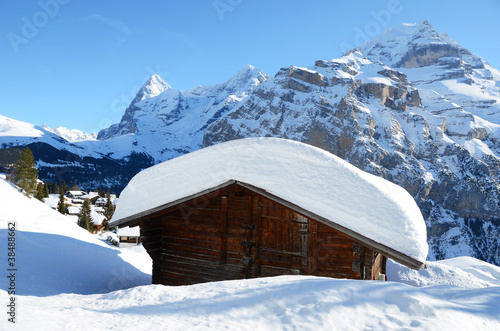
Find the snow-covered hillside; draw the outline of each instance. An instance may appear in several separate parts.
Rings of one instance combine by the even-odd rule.
[[[101,293],[123,288],[150,283],[150,271],[143,272],[124,260],[122,251],[111,247],[77,225],[73,218],[62,215],[45,204],[33,198],[27,198],[9,183],[0,178],[0,199],[1,203],[0,224],[0,234],[1,242],[6,244],[8,223],[15,223],[17,281],[18,286],[16,294],[26,296],[41,296],[54,295],[62,293],[76,293],[80,294]],[[1,277],[0,288],[5,291],[9,286],[7,277]],[[3,266],[7,267],[7,245],[5,244],[5,254],[2,258]]]
[[[26,329],[35,328],[39,330],[87,330],[122,329],[211,330],[313,330],[320,331],[364,329],[385,330],[399,330],[413,328],[420,330],[498,330],[500,326],[500,313],[499,268],[490,265],[486,269],[471,258],[462,261],[462,268],[494,275],[490,283],[485,282],[476,287],[478,279],[460,268],[447,265],[449,272],[430,286],[416,287],[392,281],[384,282],[348,280],[303,276],[288,276],[219,282],[177,287],[157,285],[142,286],[103,294],[87,295],[65,294],[46,297],[27,296],[19,298],[19,305],[26,313],[19,315],[18,326]],[[464,277],[466,286],[461,287],[447,281],[461,281]],[[7,324],[3,319],[1,326]]]
[[[34,199],[28,199],[7,182],[0,180],[0,199],[3,207],[0,216],[0,237],[7,238],[7,223],[16,223],[16,308],[15,325],[8,321],[7,313],[0,321],[0,329],[51,330],[157,329],[180,330],[326,330],[371,329],[397,330],[413,327],[424,330],[469,329],[496,330],[500,328],[500,268],[468,257],[438,262],[428,262],[428,268],[417,272],[390,261],[388,265],[388,282],[351,280],[304,276],[286,276],[210,283],[176,287],[149,285],[151,265],[149,258],[141,246],[119,249],[108,246],[76,225],[72,219],[59,214],[46,205]],[[7,293],[11,281],[3,276],[0,285],[0,301],[7,305],[13,296]],[[5,271],[7,262],[5,253],[1,260]]]
[[[29,313],[19,316],[19,327],[35,327],[40,330],[89,329],[99,330],[131,328],[135,329],[194,330],[326,330],[399,330],[413,328],[421,330],[498,330],[500,326],[500,292],[498,288],[498,279],[488,287],[472,288],[460,287],[442,282],[433,286],[415,287],[395,282],[378,282],[349,280],[302,276],[280,276],[280,277],[240,280],[175,287],[152,285],[97,295],[60,295],[49,297],[22,297],[19,304]],[[470,266],[475,266],[474,261],[468,261]]]

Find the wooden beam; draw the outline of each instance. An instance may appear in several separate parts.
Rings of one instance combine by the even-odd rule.
[[[309,224],[309,243],[308,248],[309,246],[308,257],[308,275],[316,275],[318,253],[317,255],[318,250],[317,245],[317,222],[314,220],[308,220]]]
[[[227,226],[227,203],[228,201],[227,196],[223,196],[222,198],[221,196],[221,238],[220,259],[220,263],[225,265],[227,261],[226,256]]]

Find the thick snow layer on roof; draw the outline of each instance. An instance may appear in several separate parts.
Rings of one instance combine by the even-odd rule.
[[[136,237],[140,236],[140,230],[139,226],[135,226],[137,227],[127,227],[119,228],[117,232],[118,237],[119,236],[123,236]]]
[[[426,239],[426,227],[420,211],[410,194],[402,188],[383,179],[362,171],[343,160],[323,150],[302,143],[276,138],[251,138],[228,142],[200,150],[154,166],[137,174],[123,191],[113,220],[114,222],[217,186],[231,180],[241,181],[253,185],[322,217],[354,231],[364,236],[398,251],[421,262],[425,261],[428,251]]]

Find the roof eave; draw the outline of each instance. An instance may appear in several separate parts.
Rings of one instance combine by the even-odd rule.
[[[176,205],[181,204],[185,202],[196,198],[219,190],[236,183],[236,180],[229,180],[215,187],[208,189],[202,191],[176,200],[135,214],[110,222],[109,226],[117,226],[120,228],[127,226],[134,226],[139,225],[140,219]]]

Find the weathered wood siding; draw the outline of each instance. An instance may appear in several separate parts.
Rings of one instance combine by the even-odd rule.
[[[257,260],[257,276],[269,276],[289,274],[309,274],[309,251],[310,243],[309,220],[305,217],[267,198],[258,196],[259,202],[258,215],[260,232],[260,239]]]
[[[317,223],[317,266],[316,275],[330,277],[356,279],[364,279],[363,274],[364,266],[363,259],[365,251],[364,247],[338,231],[322,223],[312,220],[311,222]]]
[[[163,216],[162,257],[161,278],[163,284],[172,285],[191,284],[203,282],[230,279],[234,279],[234,273],[230,273],[227,268],[222,268],[221,261],[222,242],[221,237],[222,226],[221,207],[221,199],[218,195],[184,204],[177,209]]]
[[[160,271],[161,269],[161,251],[162,239],[161,235],[163,227],[161,219],[157,218],[152,219],[148,220],[141,223],[140,230],[141,241],[142,241],[144,247],[152,259],[153,263],[152,269],[152,284],[161,284],[162,282]]]
[[[172,285],[183,285],[204,282],[291,274],[314,275],[341,278],[362,279],[378,279],[378,275],[384,271],[385,261],[383,256],[361,245],[342,233],[320,222],[308,218],[277,202],[238,185],[233,185],[214,193],[211,193],[158,213],[152,219],[146,219],[141,222],[141,235],[143,244],[153,260],[153,283]]]

